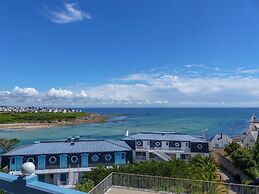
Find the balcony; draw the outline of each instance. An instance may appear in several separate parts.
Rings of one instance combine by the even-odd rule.
[[[34,164],[29,162],[22,165],[22,172],[23,172],[22,176],[15,176],[10,174],[2,173],[0,171],[0,191],[3,191],[7,193],[18,194],[26,194],[30,193],[35,194],[83,194],[83,192],[81,192],[74,190],[56,186],[38,181],[38,179],[37,175],[34,175],[35,166],[33,165]]]
[[[146,160],[146,156],[135,156],[135,159],[139,161],[145,161]]]
[[[190,152],[190,148],[186,147],[167,147],[169,148],[161,147],[153,147],[155,148],[150,147],[136,146],[136,150],[137,150],[141,151],[139,150],[145,151],[154,150],[158,150],[172,152]]]

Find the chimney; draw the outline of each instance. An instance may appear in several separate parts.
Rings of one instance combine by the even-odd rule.
[[[127,129],[125,132],[125,136],[128,137],[129,135],[129,131]]]
[[[80,140],[80,136],[76,136],[74,139],[74,142],[79,142]]]
[[[72,142],[72,136],[70,136],[67,138],[67,142]]]

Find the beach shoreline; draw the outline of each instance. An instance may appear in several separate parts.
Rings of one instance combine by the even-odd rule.
[[[86,124],[97,124],[106,123],[107,121],[107,117],[103,115],[95,114],[91,114],[90,116],[73,119],[67,120],[57,121],[57,120],[45,122],[30,122],[12,123],[8,123],[0,124],[0,130],[13,129],[17,130],[32,129],[47,128],[60,127],[77,125]]]

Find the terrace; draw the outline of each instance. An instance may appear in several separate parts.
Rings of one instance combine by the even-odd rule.
[[[216,182],[186,179],[170,178],[153,176],[130,174],[116,173],[112,173],[108,176],[94,188],[88,194],[116,194],[120,193],[129,194],[149,194],[161,192],[163,193],[180,194],[217,194],[259,194],[259,187],[257,186],[245,185],[220,182]]]

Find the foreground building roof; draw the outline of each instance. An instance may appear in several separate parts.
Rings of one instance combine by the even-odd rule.
[[[66,154],[72,153],[97,152],[112,152],[127,151],[131,151],[131,149],[124,141],[114,140],[81,140],[78,142],[61,141],[45,142],[40,142],[28,145],[25,145],[17,147],[17,148],[10,151],[5,154],[2,155],[4,156],[17,155],[30,155],[51,154],[61,154],[59,153]]]

